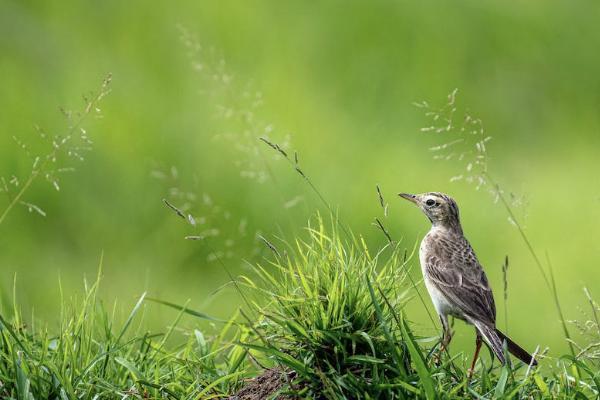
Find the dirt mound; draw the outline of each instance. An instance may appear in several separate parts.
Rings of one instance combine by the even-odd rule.
[[[291,400],[297,398],[292,396],[276,394],[285,387],[289,386],[289,382],[295,377],[295,372],[291,371],[285,371],[279,367],[267,369],[260,375],[247,380],[243,388],[238,391],[235,395],[229,397],[229,400],[263,400],[267,399],[282,400]]]

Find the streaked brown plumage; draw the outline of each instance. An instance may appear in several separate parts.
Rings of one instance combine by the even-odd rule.
[[[455,201],[447,195],[437,192],[431,192],[418,195],[401,193],[400,196],[414,203],[422,210],[432,223],[432,227],[421,243],[420,258],[424,281],[443,326],[442,348],[447,348],[452,335],[448,322],[449,315],[462,319],[476,328],[476,348],[471,370],[473,370],[483,338],[503,365],[506,361],[503,350],[503,342],[506,341],[508,351],[527,364],[538,364],[532,356],[495,328],[496,312],[493,295],[486,276],[470,244],[464,235],[460,223],[458,207]]]

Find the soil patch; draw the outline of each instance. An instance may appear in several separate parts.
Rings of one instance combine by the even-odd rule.
[[[277,395],[278,392],[286,386],[295,377],[295,373],[292,371],[285,371],[279,367],[274,367],[276,368],[266,369],[261,375],[247,380],[243,388],[228,399],[231,400],[263,400],[267,399],[282,400],[292,400],[296,398],[288,395]]]

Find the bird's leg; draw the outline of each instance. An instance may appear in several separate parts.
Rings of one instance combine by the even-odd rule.
[[[472,379],[471,378],[474,372],[475,366],[482,344],[482,338],[478,331],[476,334],[476,347],[473,360],[472,361],[471,367],[468,371],[468,379]]]
[[[434,359],[434,362],[439,365],[441,360],[441,354],[445,351],[447,351],[448,346],[452,338],[452,331],[450,327],[446,315],[440,315],[440,319],[443,329],[441,345],[439,351]]]
[[[446,351],[451,340],[453,334],[448,322],[448,320],[446,316],[440,316],[440,319],[442,323],[443,331],[443,336],[441,345],[440,350],[442,351]]]

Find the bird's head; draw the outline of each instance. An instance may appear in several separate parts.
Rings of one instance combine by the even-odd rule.
[[[427,192],[429,193],[417,194],[399,193],[399,196],[417,205],[428,218],[434,226],[441,226],[459,230],[462,231],[460,224],[458,207],[455,201],[449,196],[445,194],[437,192]]]

